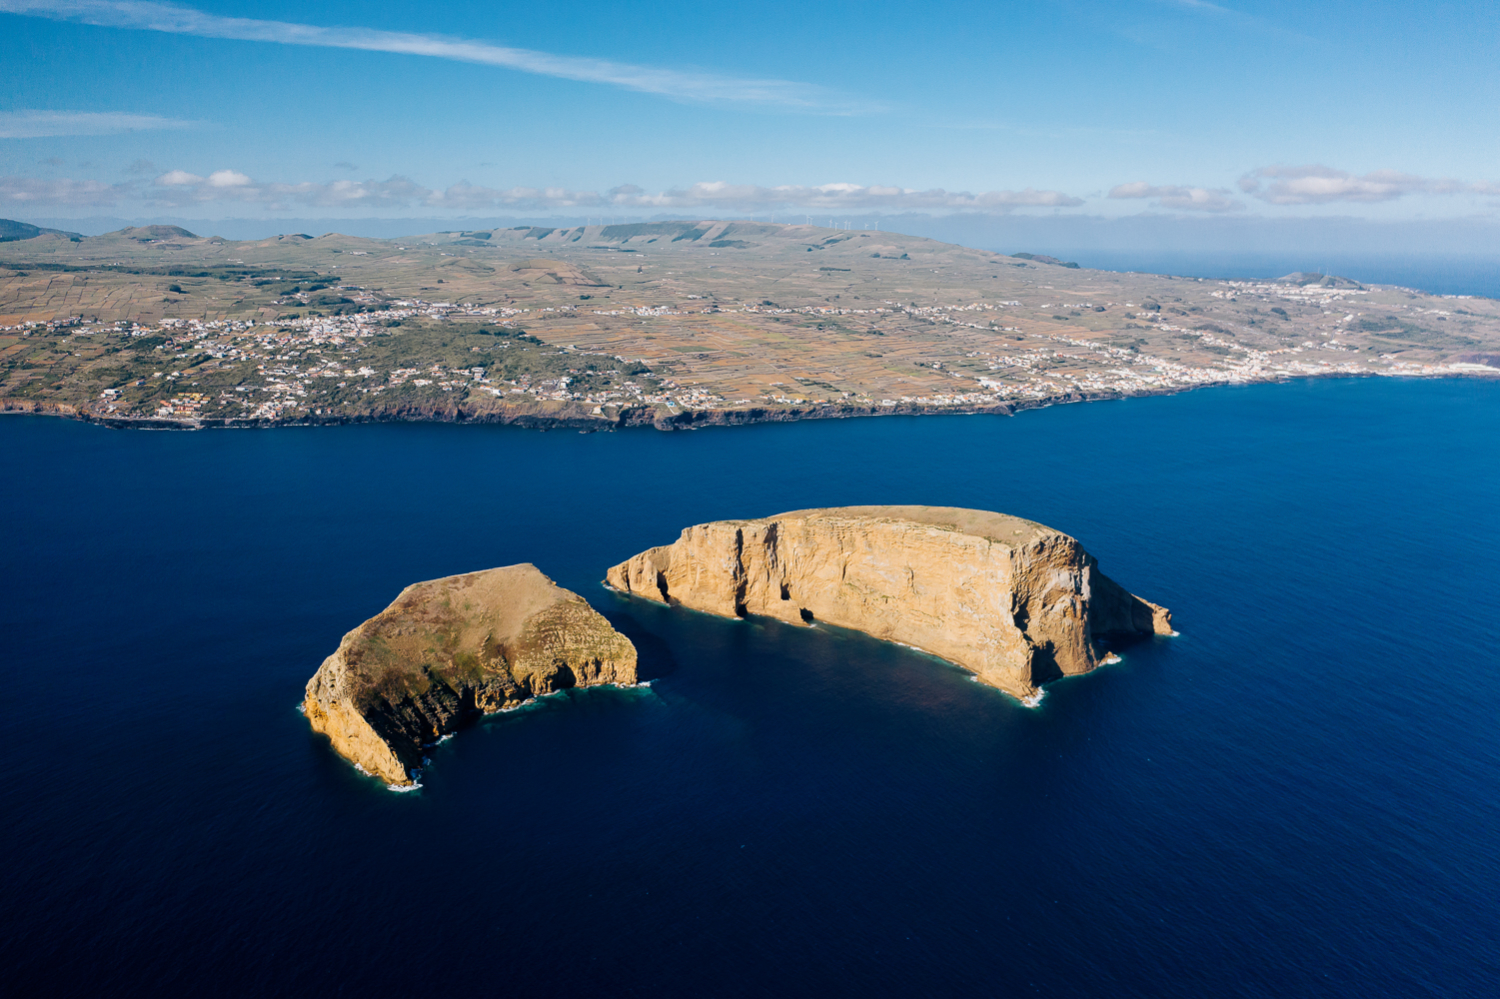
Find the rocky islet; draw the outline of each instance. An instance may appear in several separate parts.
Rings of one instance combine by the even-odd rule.
[[[314,730],[328,735],[336,751],[367,772],[395,785],[411,785],[425,747],[474,719],[565,688],[636,683],[637,654],[633,644],[577,594],[558,586],[532,564],[519,564],[408,585],[388,608],[349,632],[308,682],[302,709]]]
[[[929,506],[860,506],[798,511],[760,519],[719,521],[687,528],[675,543],[648,550],[610,569],[605,583],[624,593],[728,617],[767,616],[794,623],[824,622],[916,647],[970,670],[982,681],[1021,699],[1033,698],[1048,680],[1090,671],[1102,662],[1101,643],[1172,633],[1169,610],[1135,596],[1099,571],[1096,560],[1072,537],[1031,521],[987,511]]]

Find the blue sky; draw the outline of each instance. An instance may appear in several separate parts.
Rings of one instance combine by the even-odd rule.
[[[317,214],[324,217],[776,213],[781,218],[898,212],[1302,217],[1328,215],[1374,219],[1495,218],[1500,208],[1500,5],[1186,0],[881,3],[576,3],[572,4],[138,3],[131,0],[0,0],[0,217],[167,214],[207,218]]]

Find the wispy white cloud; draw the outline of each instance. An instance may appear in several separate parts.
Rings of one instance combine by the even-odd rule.
[[[115,205],[129,195],[129,185],[113,185],[98,181],[84,180],[33,178],[10,176],[0,178],[0,205],[18,207],[41,206],[79,206],[102,207]]]
[[[178,207],[216,203],[254,204],[276,209],[299,207],[331,207],[393,210],[419,208],[465,212],[514,209],[541,210],[610,208],[624,210],[752,210],[980,212],[998,214],[1029,207],[1076,207],[1084,200],[1058,191],[1033,189],[968,192],[845,183],[767,186],[706,182],[654,193],[634,185],[622,185],[602,192],[554,187],[491,188],[462,182],[438,191],[397,175],[383,181],[261,182],[237,170],[221,169],[202,175],[175,168],[147,181],[136,180],[114,185],[91,181],[45,180],[17,177],[0,179],[0,201],[69,205],[114,203],[124,201]]]
[[[196,122],[149,115],[110,112],[57,111],[48,110],[0,111],[0,139],[13,139],[114,134],[132,131],[177,129],[192,128]],[[5,0],[0,0],[2,11]]]
[[[1220,16],[1240,17],[1244,15],[1225,7],[1203,0],[1167,0],[1168,5],[1180,8]]]
[[[1143,181],[1117,185],[1108,192],[1108,197],[1114,199],[1154,199],[1159,207],[1177,210],[1197,211],[1219,213],[1243,210],[1244,204],[1232,197],[1228,190],[1176,185],[1152,185]]]
[[[1500,184],[1492,182],[1464,182],[1449,178],[1428,178],[1396,171],[1382,170],[1359,175],[1315,164],[1302,166],[1274,166],[1257,168],[1240,179],[1238,185],[1243,192],[1271,204],[1282,205],[1302,205],[1346,202],[1369,203],[1390,201],[1412,194],[1465,194],[1500,195]]]
[[[784,80],[735,78],[706,73],[696,73],[550,53],[452,37],[352,27],[326,27],[277,21],[221,16],[170,3],[147,0],[0,0],[0,12],[77,22],[106,27],[146,30],[204,37],[405,54],[502,67],[532,74],[603,84],[687,102],[758,106],[823,113],[848,114],[880,110],[817,86]]]
[[[1305,42],[1312,40],[1299,32],[1289,29],[1264,18],[1205,0],[1157,0],[1165,5],[1190,13],[1234,24],[1239,28],[1266,32]]]

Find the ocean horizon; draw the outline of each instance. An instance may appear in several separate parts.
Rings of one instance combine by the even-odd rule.
[[[1500,298],[1500,257],[1471,253],[1360,253],[1287,250],[1274,252],[1166,251],[1151,252],[1090,249],[1062,249],[1048,252],[1084,266],[1114,271],[1161,274],[1212,279],[1259,281],[1275,279],[1294,272],[1319,273],[1347,277],[1368,285],[1392,285],[1437,295]]]

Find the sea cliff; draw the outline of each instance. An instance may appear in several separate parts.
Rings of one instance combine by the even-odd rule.
[[[348,633],[307,684],[303,710],[314,730],[328,735],[336,751],[366,771],[396,785],[411,784],[423,748],[480,715],[512,707],[528,699],[571,687],[636,682],[636,649],[579,596],[558,586],[531,564],[519,564],[408,585],[388,608]]]
[[[865,506],[797,511],[755,520],[722,521],[688,527],[674,544],[650,549],[608,570],[606,584],[628,594],[723,616],[763,615],[798,624],[824,622],[917,647],[971,670],[979,679],[1019,698],[1031,698],[1048,679],[1088,672],[1101,662],[1101,643],[1172,633],[1169,610],[1133,595],[1099,571],[1096,560],[1072,537],[1037,523],[997,513],[948,507]]]

